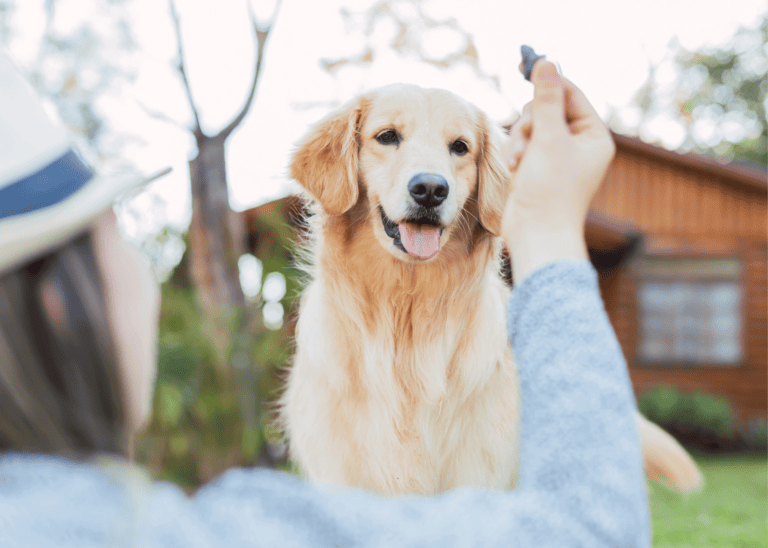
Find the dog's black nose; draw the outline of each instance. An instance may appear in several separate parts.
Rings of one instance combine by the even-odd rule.
[[[415,175],[409,182],[408,187],[409,192],[418,205],[425,207],[434,207],[440,205],[448,195],[449,191],[449,187],[447,182],[444,177],[434,174],[423,173]]]

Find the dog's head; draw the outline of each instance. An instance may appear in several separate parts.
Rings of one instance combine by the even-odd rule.
[[[379,89],[355,99],[317,124],[300,144],[291,164],[291,176],[301,184],[329,215],[343,215],[364,199],[376,239],[395,257],[408,262],[423,262],[434,258],[457,230],[473,230],[478,227],[499,236],[503,210],[509,190],[509,171],[500,157],[497,137],[486,117],[479,109],[444,90],[426,89],[408,85],[395,85]]]

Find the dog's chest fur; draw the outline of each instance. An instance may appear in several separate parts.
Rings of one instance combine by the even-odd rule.
[[[436,267],[416,269],[360,250],[349,250],[348,256],[362,258],[358,263],[348,259],[342,268],[335,262],[340,258],[327,254],[320,257],[318,274],[303,295],[297,333],[297,351],[286,394],[284,416],[293,458],[312,480],[371,488],[384,493],[434,493],[462,485],[508,488],[514,478],[517,438],[517,383],[505,328],[506,289],[493,270],[493,261],[469,273]],[[326,243],[326,248],[337,250],[340,245]]]

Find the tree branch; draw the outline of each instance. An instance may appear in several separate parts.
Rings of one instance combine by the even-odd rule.
[[[256,38],[257,46],[255,69],[249,95],[243,107],[233,120],[215,137],[224,141],[243,120],[249,111],[254,98],[261,68],[264,51],[266,41],[273,27],[282,2],[278,0],[271,20],[268,26],[264,29],[260,29],[255,16],[252,5],[248,1],[249,14]]]
[[[179,16],[176,9],[174,0],[170,0],[169,3],[177,39],[179,62],[178,69],[182,77],[185,90],[194,118],[195,124],[192,130],[196,138],[203,135],[199,115],[192,96],[189,82],[187,76],[185,67]]]
[[[172,118],[164,113],[151,108],[147,105],[141,101],[137,101],[138,106],[149,116],[153,118],[169,124],[184,130],[188,132],[190,128],[184,124]]]

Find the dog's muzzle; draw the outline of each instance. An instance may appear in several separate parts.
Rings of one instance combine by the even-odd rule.
[[[440,225],[438,216],[432,208],[428,209],[423,207],[412,208],[414,215],[410,215],[404,221],[397,223],[385,215],[383,207],[379,206],[380,213],[384,230],[388,237],[392,238],[395,247],[415,258],[424,260],[432,258],[439,251],[440,241],[444,228]]]

